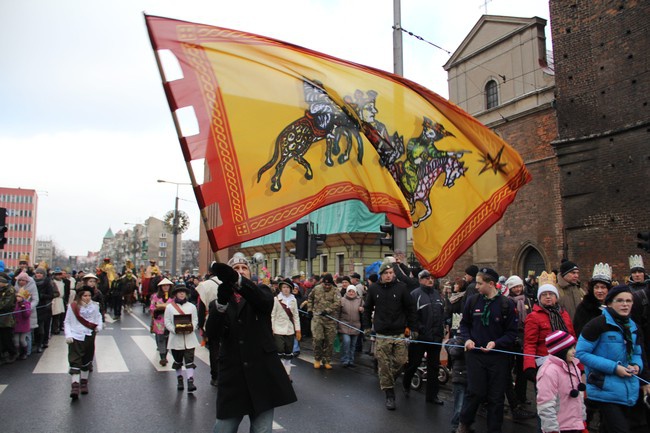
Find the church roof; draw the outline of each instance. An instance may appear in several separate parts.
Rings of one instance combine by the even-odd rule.
[[[114,238],[114,235],[110,227],[109,228],[104,236],[104,239],[109,238]]]

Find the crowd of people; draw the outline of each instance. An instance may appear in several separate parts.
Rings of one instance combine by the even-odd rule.
[[[218,387],[216,432],[236,431],[244,415],[262,429],[273,420],[273,408],[296,401],[291,375],[292,359],[299,355],[302,336],[311,337],[315,369],[333,370],[336,345],[342,368],[356,368],[355,360],[365,345],[374,359],[387,410],[397,409],[397,388],[406,400],[411,397],[411,379],[423,363],[435,379],[444,347],[452,374],[453,400],[452,433],[469,433],[478,413],[485,410],[488,432],[501,432],[506,399],[514,419],[537,418],[540,432],[581,432],[590,427],[606,433],[647,431],[650,409],[650,378],[646,350],[650,342],[650,282],[640,255],[630,256],[630,272],[623,282],[612,281],[612,268],[603,262],[595,265],[583,291],[580,266],[565,259],[556,272],[503,277],[493,269],[471,265],[462,278],[436,279],[429,271],[407,267],[401,251],[385,259],[376,273],[368,275],[303,275],[257,279],[244,255],[237,254],[226,264],[212,263],[209,274],[202,278],[187,274],[179,278],[163,274],[152,260],[137,272],[129,261],[118,273],[108,258],[92,273],[49,269],[40,265],[33,269],[24,260],[14,272],[0,272],[0,363],[11,363],[47,349],[50,336],[64,333],[69,349],[71,399],[89,392],[88,382],[93,360],[95,334],[101,330],[107,314],[118,321],[123,311],[130,312],[137,301],[149,315],[161,366],[166,366],[170,351],[179,389],[194,393],[194,351],[202,339],[210,353],[211,385]],[[425,401],[434,405],[446,404],[439,395],[439,382],[434,379],[426,381]],[[536,395],[536,412],[528,410],[531,385]]]

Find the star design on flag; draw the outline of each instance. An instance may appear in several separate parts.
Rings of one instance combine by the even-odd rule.
[[[502,154],[505,146],[503,145],[495,157],[493,157],[488,153],[485,155],[481,155],[482,159],[478,161],[484,164],[484,165],[479,173],[479,175],[491,169],[495,175],[498,171],[503,174],[506,174],[503,168],[508,164],[506,163],[502,163],[501,160]]]

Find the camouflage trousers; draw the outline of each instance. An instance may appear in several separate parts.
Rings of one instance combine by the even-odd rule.
[[[314,357],[315,361],[322,361],[325,363],[330,363],[332,359],[333,349],[333,345],[337,332],[336,322],[328,318],[320,316],[313,316],[311,326]]]
[[[380,387],[383,390],[390,388],[394,388],[396,379],[403,370],[408,360],[408,351],[406,342],[403,339],[405,335],[383,335],[377,338],[376,342],[375,357],[378,363],[378,371]],[[397,338],[403,340],[395,340]]]

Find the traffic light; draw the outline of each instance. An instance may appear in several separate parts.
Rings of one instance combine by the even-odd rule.
[[[319,249],[324,243],[327,237],[327,234],[311,234],[310,245],[310,249],[309,260],[314,259],[318,254]]]
[[[388,223],[386,224],[380,225],[380,231],[386,234],[385,238],[380,239],[380,245],[389,247],[390,250],[394,250],[394,227],[392,223]]]
[[[290,249],[290,254],[294,255],[298,260],[306,260],[308,251],[307,245],[308,241],[308,225],[305,221],[305,223],[298,223],[290,228],[291,230],[296,231],[296,238],[291,239],[290,242],[294,242],[295,248]]]
[[[6,208],[0,208],[0,249],[4,249],[5,244],[7,243],[6,232],[8,231],[8,227],[6,223],[6,214],[7,216]]]
[[[642,242],[637,242],[637,247],[642,249],[646,251],[646,252],[650,252],[650,232],[640,232],[637,234],[637,238],[642,240]]]

